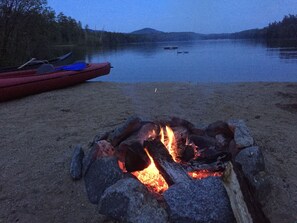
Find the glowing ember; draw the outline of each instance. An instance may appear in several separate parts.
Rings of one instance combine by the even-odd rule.
[[[152,158],[149,154],[147,150],[145,149],[146,152],[150,159],[151,163],[147,168],[141,171],[134,172],[133,175],[134,175],[144,184],[150,189],[157,192],[161,193],[168,189],[168,185],[163,178],[159,172],[159,171],[155,165],[155,164]]]
[[[190,176],[194,179],[201,179],[211,176],[222,176],[222,173],[220,172],[210,172],[206,170],[202,170],[200,171],[192,172],[188,172],[189,176]]]

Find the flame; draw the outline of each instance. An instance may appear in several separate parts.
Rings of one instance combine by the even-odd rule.
[[[165,145],[165,135],[162,127],[160,127],[160,133],[161,139],[160,139],[163,144]]]
[[[155,164],[153,159],[150,155],[145,147],[145,151],[150,159],[151,163],[147,168],[141,171],[131,173],[138,178],[143,184],[147,186],[148,189],[155,192],[162,193],[168,189],[168,185],[160,173]],[[160,139],[169,152],[175,162],[179,163],[181,162],[177,156],[177,144],[173,130],[168,126],[160,127]],[[188,172],[189,176],[195,179],[202,179],[211,176],[222,176],[222,172],[212,172],[205,170],[199,170],[201,171]],[[150,137],[158,137],[155,131],[149,134]],[[196,149],[195,157],[199,156]],[[190,144],[187,138],[186,140],[186,144]]]
[[[177,154],[176,147],[177,149],[176,141],[173,130],[168,126],[165,126],[165,134],[163,129],[162,127],[160,133],[161,137],[161,141],[165,146],[169,152],[172,157],[174,161],[178,162],[179,160],[177,158]]]
[[[154,161],[148,152],[146,148],[144,149],[150,159],[151,163],[146,169],[132,173],[135,176],[144,184],[151,190],[154,191],[161,193],[168,189],[168,185],[164,179],[159,172],[159,171],[155,165]]]

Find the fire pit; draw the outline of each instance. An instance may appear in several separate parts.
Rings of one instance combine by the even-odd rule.
[[[98,204],[99,213],[105,215],[111,219],[123,222],[236,222],[268,222],[257,200],[257,194],[265,185],[265,181],[259,178],[265,171],[263,155],[260,150],[255,144],[243,120],[217,121],[204,128],[198,128],[188,121],[178,118],[173,118],[166,120],[144,121],[137,117],[131,117],[121,126],[101,136],[96,136],[85,158],[82,148],[78,146],[75,150],[71,165],[71,174],[74,179],[79,179],[84,176],[87,194],[91,203]]]

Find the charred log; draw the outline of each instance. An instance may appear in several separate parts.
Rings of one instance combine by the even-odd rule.
[[[199,136],[205,136],[206,133],[205,130],[198,128],[195,127],[191,129],[190,132],[191,134]]]
[[[189,132],[187,128],[180,126],[178,127],[172,127],[172,131],[173,129],[176,145],[176,153],[178,158],[181,159],[183,156],[183,154],[188,155],[190,154],[185,154],[187,147],[188,136]],[[183,157],[186,158],[188,157]]]
[[[141,128],[142,124],[141,119],[137,117],[130,117],[123,126],[117,128],[108,134],[107,141],[109,141],[113,146],[117,146],[119,143],[127,138],[133,133],[136,131]]]
[[[150,164],[151,163],[149,158],[143,147],[138,141],[133,141],[135,142],[131,142],[128,146],[127,144],[125,145],[129,147],[126,149],[125,162],[125,167],[128,172],[140,171],[148,167]]]
[[[183,164],[184,169],[188,172],[202,171],[215,172],[223,172],[226,168],[227,164],[223,162],[219,161],[217,161],[217,162],[205,164],[202,164],[198,162],[192,162],[187,164]]]
[[[144,142],[144,146],[148,151],[148,152],[153,159],[155,163],[156,166],[167,183],[170,186],[176,183],[183,182],[191,181],[191,179],[187,173],[182,166],[174,161],[172,157],[169,153],[168,151],[161,141],[153,139]]]
[[[195,150],[192,146],[188,145],[184,146],[183,150],[181,151],[183,151],[180,157],[179,157],[182,162],[188,162],[194,158],[195,156]]]
[[[216,142],[215,138],[207,136],[200,136],[194,135],[190,135],[189,140],[195,144],[199,149],[203,149],[211,147],[215,147],[216,146]]]
[[[194,128],[194,124],[193,124],[190,122],[184,119],[183,119],[176,117],[172,117],[170,121],[169,122],[170,127],[183,127],[189,130],[190,130]]]
[[[137,144],[143,148],[143,142],[149,138],[154,137],[156,137],[156,135],[159,131],[159,127],[153,123],[151,122],[147,122],[145,123],[141,123],[143,124],[141,128],[137,131],[130,135],[128,138],[121,142],[120,143],[118,147],[116,147],[116,152],[118,157],[120,161],[125,162],[125,160],[126,154],[129,148],[132,148],[132,151],[134,151],[133,147]]]
[[[218,161],[226,162],[232,160],[232,155],[230,153],[226,152],[217,152],[213,153],[208,153],[206,156],[206,152],[203,156],[199,156],[194,160],[190,162],[194,162],[202,164],[207,164],[212,163]]]

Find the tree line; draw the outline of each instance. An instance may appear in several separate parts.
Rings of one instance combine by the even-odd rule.
[[[266,29],[266,38],[269,39],[284,39],[291,40],[289,39],[296,40],[297,38],[297,15],[286,15],[281,22],[274,22],[268,25],[268,26]]]
[[[88,26],[82,27],[81,22],[74,19],[61,13],[57,14],[54,10],[47,6],[47,0],[0,0],[0,66],[8,65],[12,63],[20,63],[29,58],[34,57],[44,57],[53,45],[92,45],[115,44],[121,42],[126,42],[137,41],[125,34],[91,30]]]

